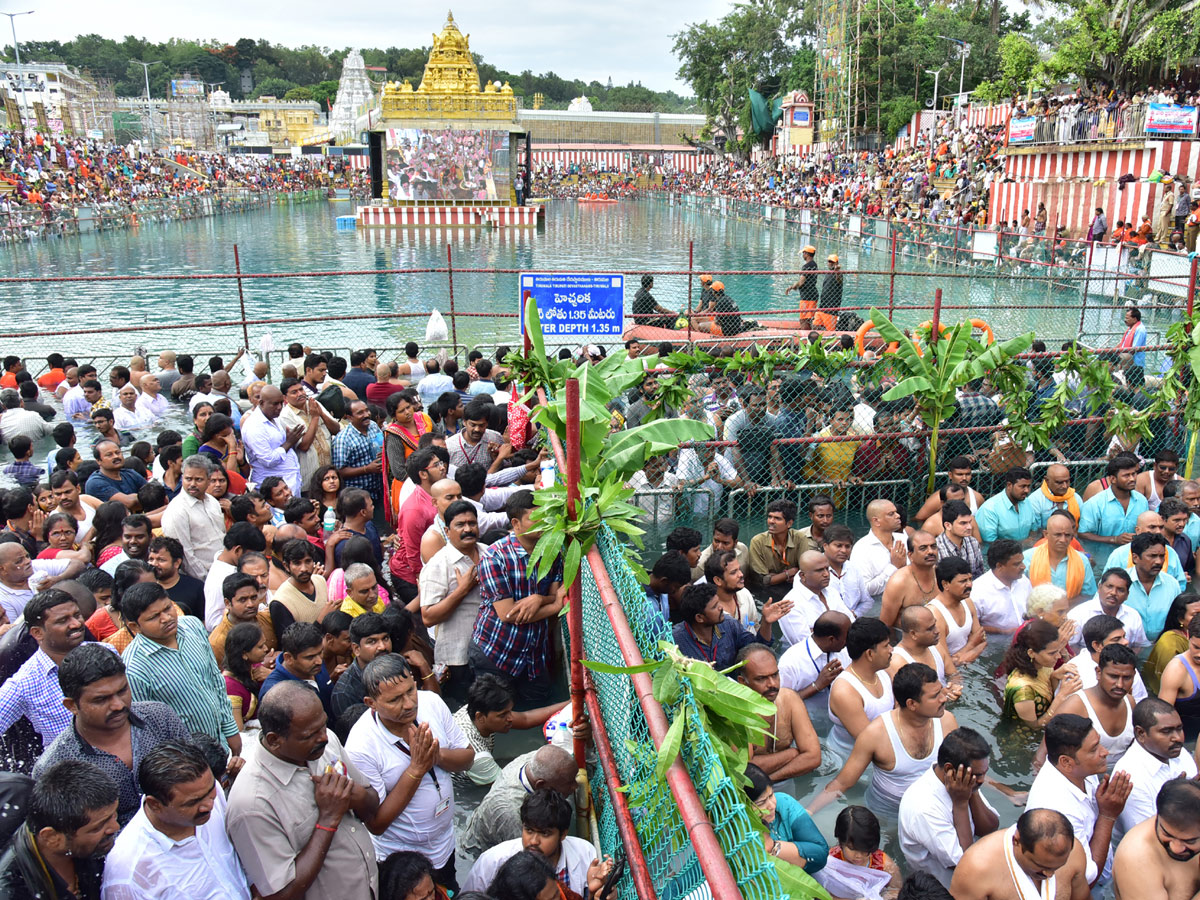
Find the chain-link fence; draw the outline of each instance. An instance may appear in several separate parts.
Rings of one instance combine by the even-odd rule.
[[[695,846],[681,815],[677,798],[655,774],[656,750],[634,681],[627,675],[591,672],[589,677],[601,709],[616,764],[650,874],[659,898],[674,900],[704,896],[706,880]],[[681,757],[718,840],[724,859],[743,896],[751,900],[774,900],[783,896],[775,871],[765,853],[763,841],[750,823],[740,789],[724,772],[706,732],[702,729],[690,686],[684,678],[679,701],[665,711],[672,720],[679,715],[688,717]],[[664,659],[658,642],[671,640],[671,630],[647,599],[646,593],[625,560],[615,535],[605,527],[598,540],[603,573],[584,562],[582,569],[583,657],[618,667],[632,662],[622,650],[604,594],[612,591],[621,611],[617,626],[623,625],[631,634],[641,658],[648,661]],[[620,843],[613,815],[605,807],[609,796],[597,786],[595,793],[601,827],[601,843],[605,852],[614,852]],[[622,898],[635,898],[632,885],[624,886]]]

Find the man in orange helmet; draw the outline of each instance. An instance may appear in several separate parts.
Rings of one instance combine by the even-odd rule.
[[[815,261],[816,248],[812,245],[806,245],[802,251],[803,263],[801,267],[802,274],[796,283],[792,285],[785,291],[785,295],[789,294],[794,290],[799,293],[801,314],[811,317],[817,307],[818,298],[817,265]]]

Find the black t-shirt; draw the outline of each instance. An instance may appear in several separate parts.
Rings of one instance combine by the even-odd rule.
[[[809,273],[818,271],[818,267],[815,261],[811,260],[804,264],[801,268],[805,280],[799,289],[799,293],[801,302],[816,302],[818,298],[818,286],[816,276]]]
[[[843,275],[839,272],[826,274],[821,287],[820,308],[826,310],[839,309],[842,303]]]
[[[657,303],[648,289],[643,287],[638,290],[635,295],[632,306],[632,311],[634,316],[653,316],[657,314]]]
[[[180,572],[178,582],[172,587],[167,589],[168,597],[187,614],[204,621],[206,605],[203,582],[184,573]]]

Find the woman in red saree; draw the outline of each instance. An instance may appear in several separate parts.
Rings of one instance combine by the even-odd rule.
[[[382,474],[384,494],[388,499],[386,511],[388,523],[394,525],[398,517],[400,492],[406,477],[405,461],[417,448],[421,436],[433,429],[432,421],[425,412],[416,412],[413,391],[407,390],[388,396],[386,406],[390,421],[384,427],[384,445]]]

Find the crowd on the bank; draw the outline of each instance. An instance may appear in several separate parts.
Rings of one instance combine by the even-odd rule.
[[[329,187],[337,176],[337,162],[323,157],[279,160],[250,155],[230,155],[189,151],[148,151],[135,144],[124,145],[88,138],[9,130],[0,132],[0,180],[11,188],[0,194],[0,212],[40,211],[48,217],[83,205],[114,204],[128,208],[141,201],[192,198],[216,195],[230,189],[250,192],[283,191]]]
[[[424,358],[413,342],[392,362],[365,348],[345,359],[293,343],[278,376],[243,354],[204,361],[168,351],[102,372],[55,353],[42,362],[6,356],[0,381],[0,437],[12,458],[0,504],[0,721],[7,758],[0,893],[13,897],[266,897],[511,900],[610,897],[613,863],[571,832],[578,763],[568,748],[591,733],[563,701],[561,559],[540,579],[528,560],[539,535],[530,513],[545,452],[497,354]],[[1083,898],[1112,878],[1121,897],[1190,898],[1200,887],[1200,802],[1191,742],[1200,730],[1200,597],[1190,591],[1200,535],[1200,485],[1177,477],[1182,437],[1167,425],[1151,440],[1062,431],[1039,483],[1022,448],[964,436],[942,450],[950,477],[916,510],[894,503],[888,485],[918,477],[929,449],[908,402],[883,401],[879,390],[830,373],[800,371],[759,386],[733,374],[696,375],[683,410],[658,408],[658,356],[632,340],[624,351],[645,359],[646,378],[611,409],[613,428],[634,428],[652,413],[706,421],[718,442],[651,458],[628,484],[666,549],[651,562],[642,618],[659,618],[683,653],[725,670],[776,706],[763,745],[749,747],[747,800],[762,812],[764,852],[804,867],[839,898]],[[952,709],[962,696],[1044,736],[1027,797],[988,778],[989,738],[956,722]],[[737,519],[716,516],[724,490],[773,491],[763,533],[745,536]],[[1133,395],[1144,388],[1145,329],[1131,306],[1118,374]],[[962,424],[1002,425],[1006,400],[978,383],[958,397]],[[840,757],[841,770],[806,809],[783,787],[820,765],[824,749]],[[1007,647],[993,700],[963,673],[994,643]],[[540,727],[548,739],[511,761],[497,758],[496,734]],[[845,805],[827,836],[810,816],[866,778],[868,805]],[[491,785],[462,830],[454,829],[456,785]],[[897,815],[904,870],[882,849],[880,815]],[[1001,831],[991,790],[1027,808],[1015,827]],[[1107,457],[1102,478],[1076,486],[1068,462]],[[1054,370],[1036,360],[1029,370],[1036,404],[1054,391]],[[859,534],[836,519],[859,496],[867,527]],[[600,363],[605,348],[586,346],[576,361]],[[717,518],[708,534],[684,523]],[[186,410],[192,428],[166,427]],[[1080,539],[1107,556],[1090,560]]]

